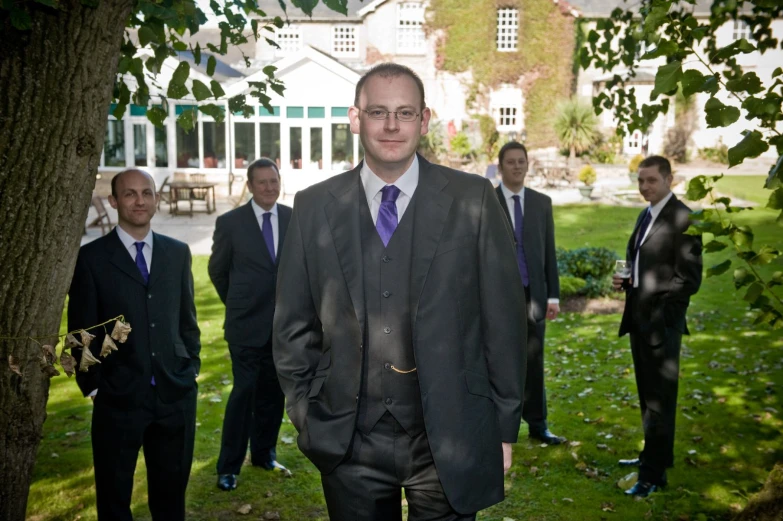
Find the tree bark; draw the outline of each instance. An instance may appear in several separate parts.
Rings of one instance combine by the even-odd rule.
[[[100,0],[96,8],[85,7],[77,0],[64,0],[56,10],[33,2],[21,3],[31,11],[32,27],[27,32],[13,29],[8,12],[0,9],[0,275],[0,337],[39,337],[54,333],[45,344],[55,341],[95,181],[124,29],[134,3],[130,0]],[[0,339],[0,521],[23,521],[32,474],[45,416],[50,379],[38,368],[42,350],[35,341]],[[9,354],[19,361],[22,376],[15,375],[9,366]]]

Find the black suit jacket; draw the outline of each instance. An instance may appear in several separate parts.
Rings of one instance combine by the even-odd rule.
[[[411,272],[410,286],[413,347],[417,366],[426,431],[443,488],[453,508],[460,512],[474,512],[504,499],[501,441],[515,443],[519,430],[526,364],[525,340],[526,336],[525,303],[510,232],[490,183],[483,178],[431,164],[419,156],[420,176],[416,191]],[[298,192],[280,269],[274,331],[274,356],[282,388],[286,394],[289,416],[299,432],[298,447],[326,474],[341,463],[354,433],[363,353],[363,332],[366,324],[360,232],[360,204],[367,204],[360,178],[360,167]]]
[[[224,328],[226,341],[230,344],[246,346],[264,346],[270,340],[275,306],[275,291],[277,279],[277,272],[285,237],[292,211],[290,207],[278,204],[278,245],[276,261],[272,261],[251,203],[248,203],[217,218],[213,240],[212,254],[209,259],[208,270],[210,278],[226,308]]]
[[[550,298],[559,298],[560,287],[556,255],[554,224],[551,198],[541,193],[526,187],[524,193],[523,242],[529,277],[530,306],[528,310],[528,316],[535,321],[543,321],[546,317],[547,303]],[[497,186],[496,192],[510,225],[512,208],[508,208],[507,202],[500,186]]]
[[[85,372],[76,371],[76,379],[84,396],[98,388],[98,398],[115,407],[130,408],[137,406],[143,398],[154,374],[156,389],[162,401],[169,403],[179,400],[194,388],[196,376],[200,368],[200,332],[197,324],[190,251],[187,244],[154,232],[152,264],[149,269],[149,284],[145,285],[138,268],[114,230],[107,235],[83,246],[80,250],[69,294],[68,315],[68,330],[90,327],[122,314],[133,328],[125,344],[117,343],[118,349]],[[105,334],[103,327],[89,331],[97,336],[90,345],[91,352],[98,357]],[[74,349],[74,356],[80,361],[82,349]],[[112,324],[106,324],[106,331],[111,334]]]
[[[702,245],[700,236],[689,235],[684,232],[690,227],[690,209],[673,194],[653,224],[639,250],[638,286],[635,290],[635,299],[627,298],[619,333],[621,337],[627,333],[639,333],[650,346],[660,345],[666,338],[667,328],[687,334],[686,315],[690,297],[698,291],[702,277]],[[627,246],[626,259],[631,266],[633,248],[636,242],[642,220],[647,209],[640,213]]]

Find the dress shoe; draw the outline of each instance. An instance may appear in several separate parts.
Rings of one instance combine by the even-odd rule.
[[[291,471],[277,461],[273,460],[261,465],[265,470],[270,471],[280,472],[286,477],[292,477]]]
[[[222,474],[218,476],[217,485],[218,488],[225,491],[230,491],[236,489],[238,485],[238,480],[237,475],[231,474]]]
[[[620,459],[618,462],[620,466],[640,466],[641,463],[639,458],[634,458],[632,459]]]
[[[536,432],[530,432],[529,437],[543,442],[549,445],[559,445],[565,443],[567,440],[563,437],[557,436],[552,433],[547,429]]]
[[[638,481],[634,486],[629,489],[625,491],[625,494],[630,496],[645,497],[661,488],[661,486],[648,482],[642,481]]]

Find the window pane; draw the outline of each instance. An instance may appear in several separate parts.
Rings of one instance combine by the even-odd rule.
[[[286,114],[288,118],[304,118],[304,107],[300,107],[292,106],[287,108]]]
[[[161,128],[155,127],[155,166],[162,167],[168,167],[167,131],[166,127]]]
[[[310,167],[322,169],[322,159],[323,155],[322,151],[323,143],[323,128],[310,128]]]
[[[343,171],[351,169],[354,165],[353,160],[353,137],[348,124],[332,124],[332,169]]]
[[[332,107],[331,110],[331,116],[334,117],[348,117],[348,107]]]
[[[147,166],[147,154],[146,131],[146,124],[133,124],[133,140],[135,166]]]
[[[177,168],[186,168],[190,167],[195,168],[199,167],[199,139],[198,126],[195,126],[188,134],[177,124],[176,132]]]
[[[290,127],[290,164],[293,169],[302,169],[302,128],[298,127]]]
[[[255,125],[252,123],[243,123],[237,122],[235,125],[235,168],[246,168],[249,163],[255,160],[255,135],[254,131]]]
[[[130,115],[133,116],[145,116],[147,112],[147,107],[145,106],[141,106],[133,104],[131,104],[130,109]]]
[[[225,123],[207,122],[203,122],[204,144],[204,168],[225,168]]]
[[[272,106],[273,112],[268,111],[265,107],[261,106],[259,106],[259,115],[262,116],[280,116],[280,107],[278,106]]]
[[[308,118],[325,118],[325,108],[323,107],[308,107]]]
[[[280,142],[280,124],[276,123],[259,123],[260,145],[260,153],[261,157],[265,157],[273,160],[280,167],[280,151],[281,147]]]
[[[118,166],[122,167],[126,166],[124,144],[124,126],[123,121],[109,120],[106,131],[104,147],[104,162],[105,166]]]

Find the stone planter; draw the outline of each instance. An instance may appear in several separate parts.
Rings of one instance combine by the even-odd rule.
[[[593,186],[582,186],[578,187],[580,193],[583,199],[588,200],[590,200],[592,192],[593,192],[594,188]]]

